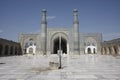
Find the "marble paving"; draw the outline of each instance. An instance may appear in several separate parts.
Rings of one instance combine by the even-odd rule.
[[[89,55],[72,56],[62,57],[62,69],[58,69],[52,70],[50,69],[49,64],[50,58],[47,56],[27,56],[28,55],[20,56],[14,56],[4,57],[0,57],[0,80],[120,80],[120,56],[102,55],[95,55],[87,54]]]

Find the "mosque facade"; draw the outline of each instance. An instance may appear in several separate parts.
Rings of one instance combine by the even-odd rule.
[[[47,18],[46,20],[47,12],[44,8],[42,11],[42,13],[41,28],[41,32],[37,34],[19,34],[19,42],[21,46],[23,55],[24,54],[37,54],[44,55],[57,54],[59,50],[62,50],[62,53],[65,54],[75,55],[86,54],[101,54],[101,48],[102,38],[102,34],[100,33],[81,33],[79,30],[79,25],[78,14],[78,10],[74,9],[73,12],[73,26],[68,28],[49,28],[47,24]]]

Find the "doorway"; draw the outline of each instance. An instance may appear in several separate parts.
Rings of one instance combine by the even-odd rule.
[[[60,40],[59,37],[55,39],[54,38],[53,47],[53,54],[57,54],[58,49],[59,51],[60,42],[59,44]],[[65,39],[61,37],[61,49],[64,54],[67,54],[67,43],[66,39]]]

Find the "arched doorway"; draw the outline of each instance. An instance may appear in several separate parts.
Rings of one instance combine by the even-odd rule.
[[[93,52],[95,55],[96,51],[95,48],[93,48]]]
[[[32,54],[33,54],[33,48],[29,48],[29,53]]]
[[[55,40],[54,38],[53,47],[53,54],[57,54],[58,49],[59,51],[59,46],[61,46],[61,48],[62,52],[66,54],[67,54],[67,43],[66,39],[65,39],[61,37],[61,45],[60,44],[60,40],[58,36]]]
[[[89,47],[87,51],[88,51],[88,54],[91,54],[91,49]]]
[[[97,52],[97,47],[95,46],[89,45],[91,46],[87,46],[85,49],[85,53],[88,54],[96,54]]]
[[[33,46],[29,46],[26,50],[26,53],[29,54],[33,54],[33,56],[36,52],[36,46],[34,44]]]

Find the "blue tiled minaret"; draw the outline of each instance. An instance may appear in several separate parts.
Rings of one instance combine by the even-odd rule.
[[[46,50],[47,38],[47,25],[46,12],[47,12],[44,8],[42,11],[42,16],[41,29],[42,29],[41,34],[41,47],[43,54],[46,54]]]
[[[79,40],[79,25],[78,14],[78,10],[76,9],[74,9],[73,14],[73,19],[74,17],[73,23],[74,31],[73,35],[74,33],[74,54],[80,54],[80,49],[79,45],[80,47]]]

